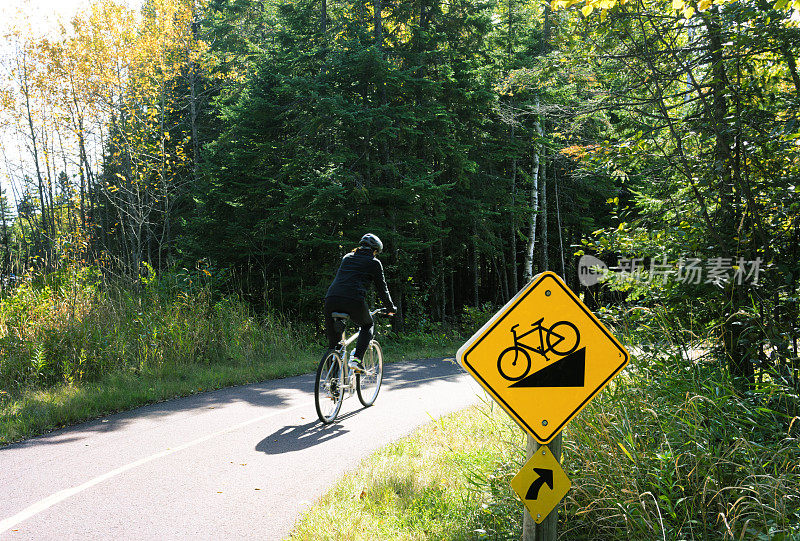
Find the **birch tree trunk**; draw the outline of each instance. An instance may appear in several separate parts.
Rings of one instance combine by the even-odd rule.
[[[545,271],[549,270],[549,244],[548,221],[547,188],[547,169],[546,150],[541,146],[540,171],[540,187],[541,191],[540,202],[540,215],[541,249],[540,253],[541,271]]]
[[[40,240],[40,244],[37,248],[45,258],[45,264],[46,268],[50,269],[49,245],[48,223],[47,218],[46,202],[44,192],[44,184],[39,157],[38,142],[33,120],[33,113],[31,108],[30,97],[31,92],[28,71],[28,59],[26,55],[22,62],[22,88],[24,95],[27,120],[31,145],[30,149],[34,163],[37,180],[37,186],[39,197],[41,230],[37,236]]]
[[[539,118],[539,100],[538,96],[534,100],[534,105],[536,114],[534,123],[535,139],[532,146],[531,191],[531,205],[530,210],[531,214],[527,246],[525,255],[524,266],[524,280],[527,284],[533,277],[533,257],[536,238],[536,231],[539,201],[539,179],[540,157],[540,146],[543,133],[542,127]]]
[[[512,159],[511,199],[512,206],[510,246],[511,246],[510,255],[512,297],[519,290],[518,279],[516,241],[517,228],[516,219],[516,194],[517,158],[516,153]],[[512,148],[514,148],[515,132],[515,125],[511,126],[511,136]]]
[[[477,228],[473,223],[473,237],[472,241],[473,256],[473,260],[472,264],[473,268],[474,293],[473,306],[478,307],[479,303],[479,261],[477,239]]]
[[[197,71],[197,65],[192,56],[192,47],[197,43],[198,37],[199,23],[195,19],[195,6],[193,6],[193,15],[191,23],[191,30],[192,40],[189,45],[187,53],[189,56],[189,67],[188,71],[190,88],[190,120],[192,144],[193,170],[194,182],[197,182],[198,174],[200,152],[199,151],[200,146],[197,122],[198,111],[197,110],[197,93],[196,89]]]

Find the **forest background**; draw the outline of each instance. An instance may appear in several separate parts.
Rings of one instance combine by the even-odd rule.
[[[532,2],[513,0],[145,0],[139,10],[111,0],[96,0],[55,32],[42,33],[37,21],[21,17],[8,29],[0,62],[0,181],[0,443],[151,401],[226,385],[311,371],[321,347],[321,300],[341,258],[368,230],[382,237],[386,248],[381,257],[399,313],[385,332],[388,356],[452,354],[459,344],[540,271],[553,270],[632,348],[633,360],[618,384],[568,430],[567,463],[576,488],[566,505],[574,538],[628,539],[689,538],[789,539],[798,534],[800,373],[800,193],[800,0],[603,0]],[[519,504],[506,487],[516,462],[501,451],[497,471],[482,478],[481,528],[496,532],[518,526]],[[589,286],[578,259],[590,254],[611,268],[600,283]]]
[[[5,180],[0,216],[0,262],[6,295],[19,282],[67,268],[139,286],[143,279],[182,275],[181,281],[208,284],[215,294],[237,294],[258,310],[272,309],[298,321],[319,322],[320,301],[340,259],[366,230],[378,234],[387,244],[383,259],[400,314],[394,330],[424,330],[461,321],[466,311],[502,305],[539,270],[553,269],[584,294],[589,305],[640,306],[668,317],[676,334],[709,339],[720,348],[719,361],[748,387],[763,369],[797,381],[798,283],[800,276],[800,198],[796,189],[800,150],[798,48],[798,1],[671,2],[556,1],[551,4],[512,0],[443,2],[436,0],[384,2],[193,0],[147,0],[139,11],[105,0],[92,2],[56,35],[40,35],[30,19],[8,33],[0,100]],[[581,288],[576,257],[588,252],[627,270],[601,286]],[[679,280],[689,261],[717,264],[716,277]]]

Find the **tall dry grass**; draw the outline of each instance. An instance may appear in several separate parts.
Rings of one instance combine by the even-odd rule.
[[[319,346],[309,330],[268,311],[257,316],[249,305],[232,297],[218,298],[201,280],[149,279],[133,286],[106,281],[95,269],[69,269],[23,282],[0,301],[0,444],[85,418],[203,389],[307,372],[313,368]]]

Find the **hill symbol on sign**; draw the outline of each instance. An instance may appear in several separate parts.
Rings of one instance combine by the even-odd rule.
[[[531,388],[542,387],[584,387],[585,383],[585,346],[559,360],[531,374],[509,386],[510,388],[527,387]]]

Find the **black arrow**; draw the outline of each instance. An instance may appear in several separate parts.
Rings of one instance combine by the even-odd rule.
[[[585,347],[584,347],[512,384],[508,387],[584,387],[585,375]]]
[[[525,499],[528,500],[537,500],[541,487],[546,483],[551,490],[553,489],[553,470],[541,468],[534,468],[534,470],[539,476],[531,485],[526,494]]]

